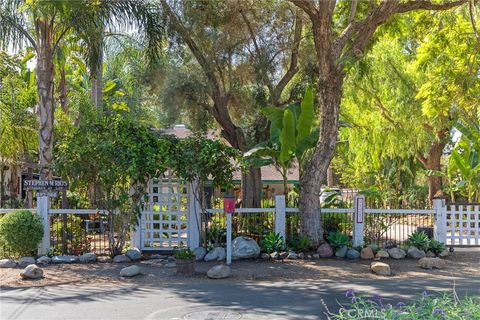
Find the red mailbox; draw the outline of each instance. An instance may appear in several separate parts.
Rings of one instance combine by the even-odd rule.
[[[233,196],[225,196],[224,199],[224,212],[227,213],[234,213],[235,211],[235,197]]]

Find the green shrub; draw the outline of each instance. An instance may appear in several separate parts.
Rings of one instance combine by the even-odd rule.
[[[348,235],[339,231],[333,231],[335,232],[330,232],[327,237],[327,240],[330,245],[334,250],[338,250],[340,248],[344,246],[349,246],[352,244]]]
[[[347,290],[346,297],[352,299],[349,306],[342,305],[338,313],[329,315],[329,319],[339,320],[344,319],[354,320],[355,319],[383,319],[387,320],[400,319],[450,319],[454,320],[480,319],[480,297],[466,297],[460,301],[455,294],[444,294],[444,296],[429,294],[425,291],[420,298],[409,304],[406,304],[401,302],[395,305],[383,303],[381,296],[376,295],[370,298],[358,296],[351,290]]]
[[[413,233],[408,237],[408,245],[416,247],[418,249],[426,251],[428,250],[430,242],[430,240],[428,236],[424,231],[420,231],[420,232],[417,231]]]
[[[445,244],[439,241],[435,240],[431,240],[429,244],[428,250],[432,251],[433,253],[438,254],[444,251],[446,247],[445,248]]]
[[[298,252],[302,252],[310,250],[312,247],[311,240],[308,236],[304,235],[294,235],[291,240],[289,246],[289,248],[293,250]]]
[[[380,249],[380,247],[376,244],[373,243],[373,244],[368,245],[368,247],[370,247],[374,253],[377,253]]]
[[[194,258],[195,256],[195,254],[189,249],[175,249],[174,251],[174,255],[175,259],[190,260]]]
[[[270,253],[277,251],[281,251],[284,247],[284,238],[278,233],[270,232],[264,236],[262,243],[262,247],[265,252]]]
[[[28,210],[18,210],[6,214],[0,221],[0,242],[4,243],[7,249],[14,254],[19,256],[30,255],[35,252],[39,243],[43,237],[43,225],[42,221],[38,215]]]

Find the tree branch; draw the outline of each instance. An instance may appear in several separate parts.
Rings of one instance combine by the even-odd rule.
[[[304,11],[313,20],[314,18],[315,20],[318,15],[319,11],[317,7],[315,5],[313,1],[309,0],[290,0],[292,3]]]
[[[34,48],[36,52],[38,52],[38,48],[36,43],[32,36],[19,24],[10,16],[6,15],[2,12],[0,12],[0,18],[7,23],[8,23],[15,29],[21,33],[30,43]]]
[[[354,21],[355,15],[357,10],[358,0],[352,0],[350,12],[347,21],[347,23],[350,24]]]
[[[298,56],[300,45],[303,27],[303,21],[301,17],[300,12],[297,12],[295,21],[294,38],[289,67],[287,71],[281,79],[275,88],[273,92],[272,99],[272,104],[277,105],[280,99],[282,93],[286,86],[291,80],[298,71]]]

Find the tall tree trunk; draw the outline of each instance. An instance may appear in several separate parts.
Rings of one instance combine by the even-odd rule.
[[[339,122],[339,111],[342,92],[343,74],[330,73],[326,75],[321,74],[318,87],[319,91],[321,120],[320,137],[312,156],[306,163],[300,179],[300,199],[299,203],[301,226],[301,233],[307,235],[311,240],[313,245],[318,246],[323,240],[324,232],[320,215],[319,216],[320,203],[319,199],[321,188],[321,181],[325,180],[328,168],[333,157],[336,144]]]
[[[417,158],[423,165],[427,170],[437,171],[441,171],[441,158],[443,154],[443,151],[446,145],[446,139],[449,133],[449,128],[444,128],[437,131],[436,134],[436,138],[431,144],[426,157],[422,153],[417,153]],[[432,205],[433,199],[438,192],[442,190],[442,177],[434,174],[427,176],[429,192],[428,193],[429,204]]]
[[[60,82],[58,86],[59,94],[59,99],[62,110],[65,114],[68,114],[68,104],[67,89],[66,78],[65,67],[63,64],[60,68]]]
[[[261,204],[262,197],[261,196],[262,187],[261,176],[261,172],[260,168],[253,167],[249,167],[242,175],[242,182],[241,186],[242,192],[242,207],[247,208],[260,208]]]
[[[36,74],[39,99],[38,106],[39,122],[39,149],[40,179],[51,179],[52,177],[53,145],[54,100],[54,73],[53,50],[53,30],[52,26],[53,22],[45,19],[36,19],[37,45],[37,72]]]
[[[92,103],[98,108],[102,108],[103,98],[103,60],[104,56],[103,47],[103,41],[104,39],[103,34],[104,30],[102,25],[98,31],[98,38],[96,38],[97,43],[95,44],[97,51],[97,57],[92,59],[93,60],[90,67],[90,95]]]

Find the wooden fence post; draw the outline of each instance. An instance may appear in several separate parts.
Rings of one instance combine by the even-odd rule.
[[[275,232],[276,234],[280,234],[283,238],[284,242],[284,246],[285,246],[286,240],[286,207],[285,196],[283,195],[276,195],[275,198]]]
[[[361,195],[357,195],[354,199],[354,204],[353,227],[353,246],[363,246],[364,242],[364,231],[365,209],[365,196]]]
[[[447,210],[445,202],[445,198],[438,197],[433,199],[433,207],[435,211],[434,218],[435,219],[434,224],[434,239],[441,242],[446,244],[447,236],[446,231],[447,225],[446,212]]]
[[[202,218],[202,210],[198,199],[197,198],[203,196],[199,193],[196,198],[196,196],[195,192],[199,182],[195,181],[189,184],[190,192],[188,219],[188,247],[192,250],[200,246],[200,229]]]
[[[42,219],[44,232],[42,240],[38,247],[38,255],[44,255],[49,251],[50,247],[50,230],[49,207],[49,197],[45,196],[43,197],[37,197],[37,213],[40,217]]]

